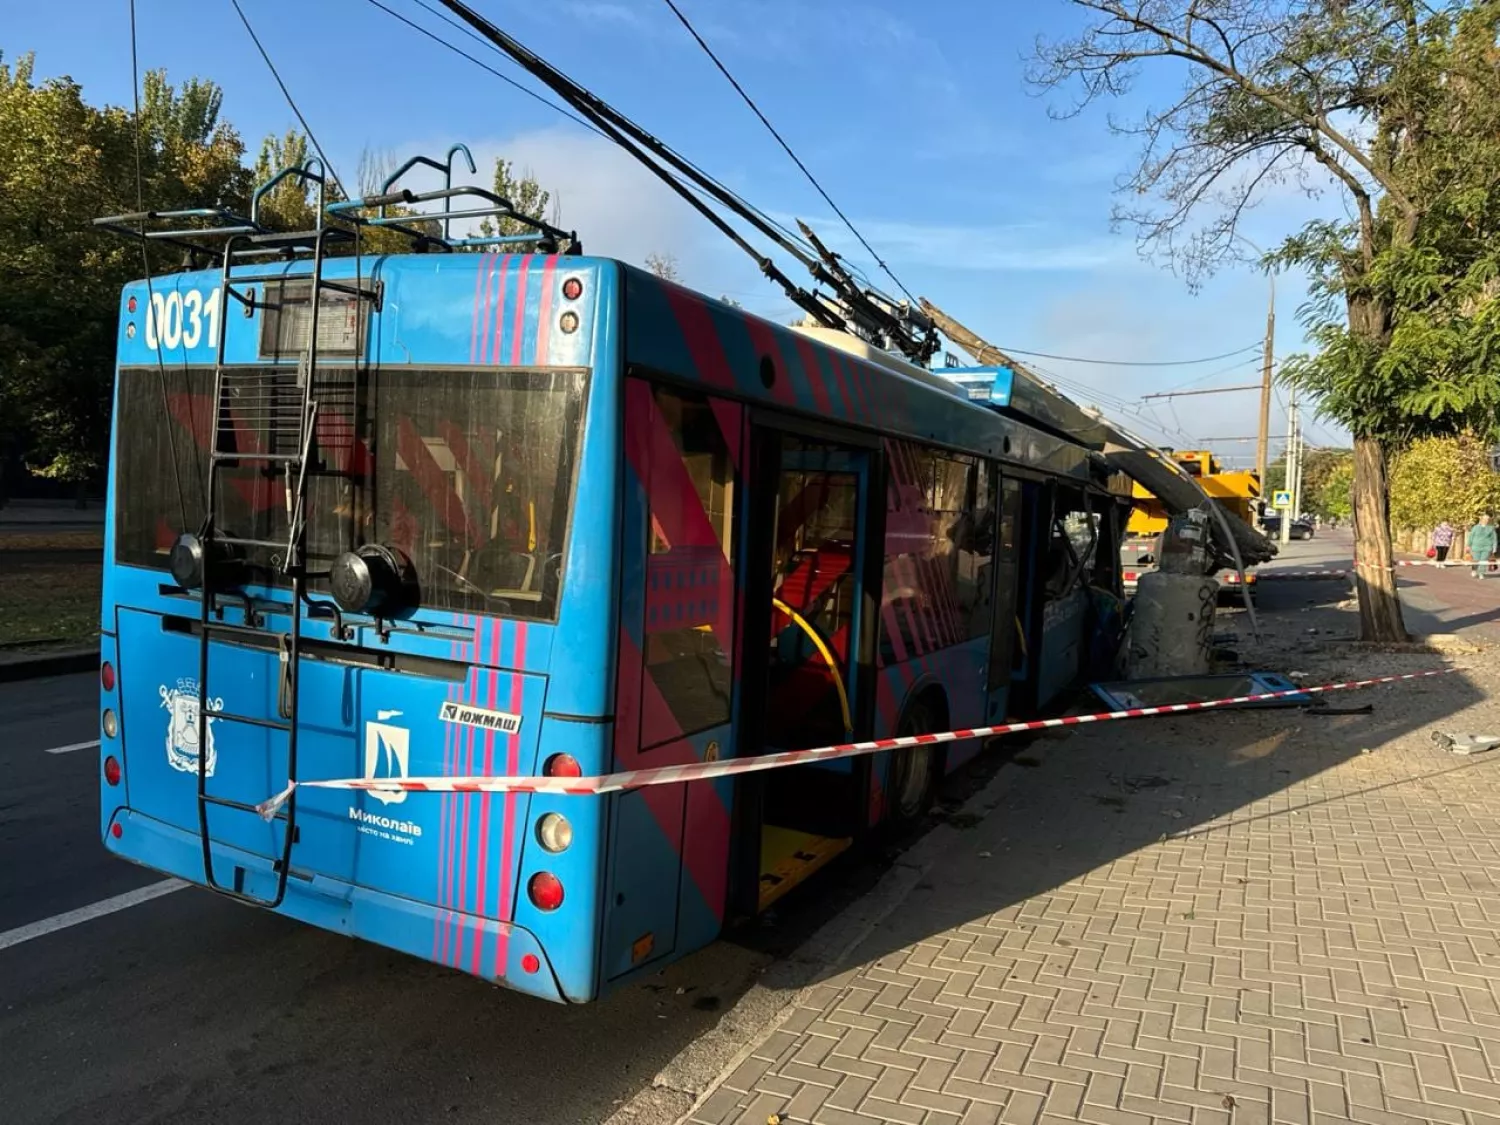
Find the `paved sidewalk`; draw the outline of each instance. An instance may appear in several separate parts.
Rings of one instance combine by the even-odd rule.
[[[971,829],[903,906],[856,951],[850,969],[803,992],[785,1022],[769,1033],[687,1120],[704,1125],[765,1125],[776,1113],[786,1125],[1053,1123],[1239,1125],[1275,1121],[1500,1125],[1500,754],[1468,759],[1440,753],[1427,738],[1430,728],[1477,729],[1500,718],[1500,709],[1466,678],[1448,677],[1413,687],[1379,689],[1330,703],[1374,702],[1371,717],[1314,718],[1285,712],[1237,713],[1090,730],[1028,750],[1035,768],[1012,767],[998,807]]]

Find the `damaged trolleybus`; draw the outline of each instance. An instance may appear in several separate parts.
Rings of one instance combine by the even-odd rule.
[[[1119,597],[1118,544],[1128,506],[1087,441],[1014,409],[1003,370],[945,378],[828,330],[789,330],[616,261],[582,256],[574,237],[537,221],[527,234],[473,248],[433,223],[389,215],[382,203],[467,200],[451,217],[519,216],[478,189],[450,187],[330,205],[316,230],[281,234],[226,210],[120,216],[100,224],[195,256],[202,266],[129,284],[121,296],[102,615],[101,824],[105,846],[127,859],[328,929],[360,937],[555,1001],[583,1002],[709,942],[886,823],[921,814],[938,779],[978,747],[926,748],[596,797],[298,790],[270,822],[254,806],[295,778],[584,775],[975,725],[1047,708],[1086,672],[1099,606]],[[349,253],[377,225],[410,235],[410,254]],[[284,173],[318,183],[313,166]]]

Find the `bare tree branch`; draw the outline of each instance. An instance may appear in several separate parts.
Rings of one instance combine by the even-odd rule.
[[[1301,143],[1353,196],[1372,194],[1364,176],[1411,222],[1418,208],[1390,167],[1377,160],[1334,118],[1335,114],[1370,111],[1379,99],[1378,77],[1367,73],[1353,55],[1330,52],[1323,43],[1321,56],[1297,40],[1301,30],[1290,12],[1263,0],[1116,0],[1073,0],[1075,5],[1104,19],[1078,39],[1051,46],[1043,45],[1037,55],[1046,68],[1037,78],[1043,85],[1056,86],[1066,79],[1080,80],[1083,104],[1128,90],[1138,64],[1151,60],[1177,59],[1206,73],[1307,131]],[[1379,37],[1394,21],[1377,19],[1370,28],[1351,26],[1350,32]],[[1195,33],[1200,25],[1210,35],[1206,41]]]

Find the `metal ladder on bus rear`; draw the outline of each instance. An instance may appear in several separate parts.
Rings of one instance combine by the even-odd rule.
[[[272,823],[282,822],[283,834],[273,895],[262,898],[221,882],[215,875],[208,812],[214,806],[257,814],[257,806],[208,793],[208,723],[238,723],[285,734],[289,788],[296,781],[302,645],[302,607],[308,603],[307,532],[308,468],[313,457],[318,411],[314,380],[318,369],[319,316],[325,292],[378,304],[378,291],[355,285],[332,281],[322,276],[329,244],[357,241],[357,233],[324,223],[322,164],[310,160],[306,165],[286,169],[256,190],[250,213],[255,232],[231,234],[223,254],[221,288],[226,315],[231,297],[250,313],[257,309],[280,310],[281,303],[256,297],[257,284],[266,295],[277,285],[284,303],[288,283],[308,282],[310,311],[307,344],[294,370],[281,363],[228,372],[225,361],[227,330],[218,333],[206,513],[201,538],[205,570],[199,624],[197,804],[205,883],[216,891],[249,903],[274,909],[284,899],[297,832],[295,788]],[[291,582],[290,628],[281,636],[278,720],[210,708],[210,653],[213,637],[255,632],[248,598],[246,626],[227,625],[214,619],[217,599],[208,577],[211,560],[249,551],[270,551],[273,565]],[[249,463],[281,475],[288,514],[285,540],[221,534],[217,521],[221,468]],[[313,231],[269,232],[259,226],[260,199],[288,176],[317,186],[317,225]],[[291,259],[311,254],[311,275],[289,275],[284,271],[234,275],[234,265],[269,256]],[[257,450],[226,449],[226,412],[231,403],[236,412],[233,432],[253,434]],[[358,332],[364,333],[365,318],[360,314]]]

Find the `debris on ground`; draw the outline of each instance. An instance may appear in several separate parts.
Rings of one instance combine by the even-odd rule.
[[[1331,716],[1368,715],[1373,713],[1373,704],[1365,704],[1357,706],[1337,707],[1321,705],[1306,708],[1304,714],[1311,716]]]
[[[1441,749],[1460,755],[1469,755],[1486,752],[1500,746],[1500,735],[1449,734],[1435,729],[1431,734],[1432,739]]]

